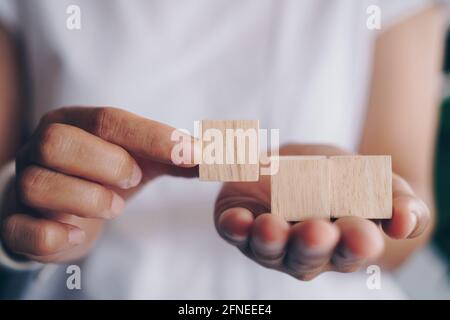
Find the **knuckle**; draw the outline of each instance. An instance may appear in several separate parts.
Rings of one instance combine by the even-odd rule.
[[[42,131],[38,145],[38,155],[41,161],[47,164],[52,164],[59,155],[63,154],[68,142],[67,136],[68,134],[67,126],[57,123],[53,123],[49,125]]]
[[[144,143],[146,147],[146,149],[150,151],[153,156],[153,157],[163,159],[171,159],[170,152],[170,150],[168,154],[167,149],[168,151],[167,147],[162,141],[158,132],[159,131],[153,130],[149,130],[146,134],[144,138]],[[130,132],[129,135],[134,138],[135,134],[132,132]]]
[[[45,188],[48,182],[50,174],[45,170],[40,169],[36,167],[32,166],[25,169],[20,176],[18,181],[19,187],[19,195],[22,201],[27,205],[32,205],[42,192]]]
[[[103,107],[101,108],[97,108],[94,113],[93,122],[93,126],[92,130],[93,134],[103,139],[107,140],[111,136],[115,129],[114,126],[113,119],[116,109],[111,107]]]
[[[160,154],[158,154],[159,149],[158,147],[159,141],[156,137],[156,136],[153,132],[149,132],[146,136],[146,145],[147,145],[149,150],[152,150],[153,154],[154,152],[156,156],[163,156]]]

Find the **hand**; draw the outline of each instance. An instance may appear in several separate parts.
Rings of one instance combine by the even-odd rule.
[[[100,232],[105,221],[118,216],[123,211],[125,200],[139,189],[143,184],[156,177],[165,174],[188,177],[197,175],[193,165],[174,166],[171,160],[172,147],[178,142],[170,141],[174,129],[166,125],[140,117],[119,109],[109,108],[95,108],[72,107],[55,110],[43,117],[35,133],[21,151],[16,161],[17,171],[15,186],[11,189],[10,202],[4,210],[0,239],[7,249],[13,253],[40,262],[63,262],[80,258],[86,254]],[[188,136],[189,143],[194,141]]]
[[[263,266],[281,271],[291,275],[300,280],[310,280],[327,271],[350,272],[356,271],[365,264],[378,258],[383,253],[384,241],[383,231],[387,236],[396,239],[404,239],[417,237],[422,234],[429,224],[430,213],[424,202],[415,196],[411,188],[406,181],[394,174],[393,179],[393,216],[391,220],[384,220],[379,227],[375,221],[354,217],[343,217],[333,222],[323,219],[313,219],[293,224],[288,223],[276,216],[270,214],[270,177],[263,175],[258,183],[225,183],[218,197],[215,210],[215,222],[218,232],[226,241],[235,246],[248,257]],[[333,147],[312,145],[308,146],[290,145],[279,150],[281,155],[332,155],[347,154],[343,151]]]

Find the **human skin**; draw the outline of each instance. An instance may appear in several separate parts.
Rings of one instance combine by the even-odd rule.
[[[394,175],[393,182],[393,218],[382,223],[356,218],[342,218],[332,222],[323,220],[311,220],[290,225],[270,214],[268,179],[256,183],[253,188],[239,184],[225,184],[217,200],[215,222],[220,235],[250,258],[261,265],[287,273],[299,279],[310,280],[327,271],[351,272],[357,270],[369,262],[378,264],[386,270],[394,269],[400,265],[415,251],[429,241],[435,219],[432,190],[433,160],[440,91],[439,85],[445,29],[442,11],[438,6],[430,8],[381,33],[376,45],[368,111],[359,149],[360,154],[392,154]],[[322,155],[343,154],[348,152],[332,146],[289,145],[283,148],[281,154],[318,154]]]
[[[229,183],[225,184],[217,200],[215,214],[215,224],[220,235],[231,244],[235,246],[243,253],[263,266],[284,272],[302,280],[310,280],[322,273],[328,271],[349,272],[356,271],[370,261],[375,261],[384,253],[385,237],[393,239],[412,239],[421,236],[430,224],[430,212],[426,204],[416,195],[405,180],[394,173],[393,178],[393,215],[391,220],[375,221],[357,217],[345,217],[330,221],[326,219],[311,219],[301,222],[289,223],[277,216],[270,214],[270,176],[262,176],[258,182],[249,183]],[[349,153],[339,148],[326,145],[304,145],[292,144],[280,148],[280,155],[344,155]]]
[[[377,43],[368,115],[361,140],[360,152],[364,154],[392,154],[394,170],[393,218],[380,227],[372,221],[356,218],[342,218],[335,221],[312,220],[290,225],[270,214],[267,179],[244,188],[238,183],[226,183],[217,200],[215,219],[219,234],[257,263],[290,274],[299,279],[309,280],[324,272],[332,270],[343,272],[355,271],[370,260],[390,268],[396,267],[414,251],[429,239],[433,219],[431,184],[432,156],[436,126],[437,80],[442,50],[442,17],[438,8],[432,8],[381,34]],[[198,172],[195,166],[177,167],[171,163],[170,152],[173,146],[169,136],[174,129],[167,125],[139,117],[123,110],[106,107],[72,107],[58,109],[44,116],[38,128],[27,141],[14,145],[5,139],[0,146],[0,158],[4,161],[15,158],[18,165],[17,177],[9,191],[9,201],[3,209],[0,238],[9,251],[21,257],[42,262],[65,262],[80,258],[88,253],[106,221],[120,215],[127,199],[156,177],[166,174],[193,178]],[[4,31],[0,36],[0,83],[8,83],[8,89],[0,93],[0,137],[9,137],[24,122],[15,111],[20,93],[15,85],[14,49]],[[281,154],[334,154],[347,152],[332,146],[313,146],[297,144],[282,147]]]

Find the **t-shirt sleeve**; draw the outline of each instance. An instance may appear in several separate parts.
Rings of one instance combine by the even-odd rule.
[[[18,30],[19,25],[18,20],[18,13],[17,4],[18,0],[0,0],[0,25],[5,28],[9,31],[12,32],[17,32]]]

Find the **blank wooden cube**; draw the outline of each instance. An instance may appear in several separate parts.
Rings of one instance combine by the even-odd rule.
[[[202,120],[200,130],[201,136],[202,160],[199,166],[199,177],[201,181],[259,181],[259,121],[255,120]]]
[[[392,179],[391,156],[336,156],[329,159],[330,179],[331,209],[331,217],[356,216],[371,219],[388,219],[392,217]]]
[[[279,168],[277,173],[271,176],[271,210],[273,214],[283,217],[286,221],[300,221],[312,218],[330,218],[329,174],[328,161],[326,157],[322,156],[279,156]]]

